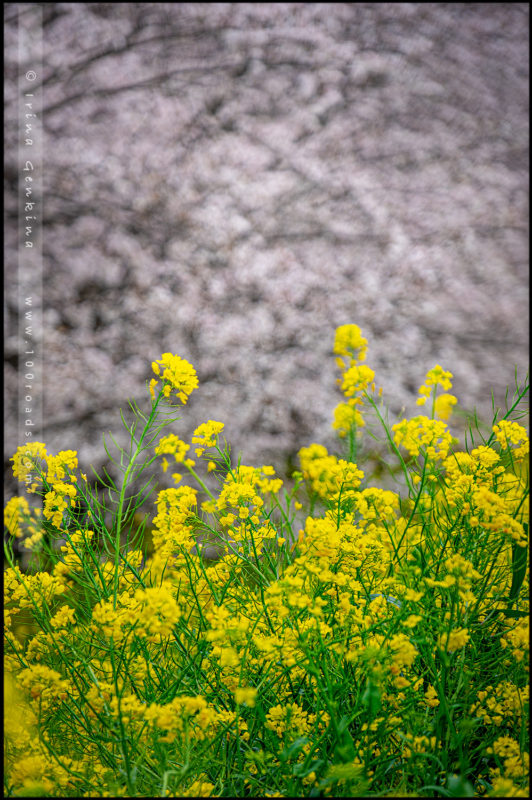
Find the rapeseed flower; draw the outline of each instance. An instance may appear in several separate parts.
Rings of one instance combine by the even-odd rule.
[[[360,365],[355,364],[345,372],[341,386],[341,390],[346,397],[351,398],[355,395],[366,391],[374,379],[375,373],[371,368],[364,364]]]
[[[249,707],[254,707],[258,691],[255,687],[239,687],[234,691],[235,701],[238,704],[245,704]]]
[[[448,652],[453,652],[465,646],[470,639],[470,635],[467,629],[463,628],[449,631],[441,634],[438,639],[438,644],[439,648]]]
[[[513,452],[513,457],[517,460],[522,460],[529,454],[529,441],[527,433],[524,427],[513,421],[507,420],[502,420],[492,427],[500,446],[504,450],[512,448]]]
[[[4,524],[11,536],[19,538],[23,535],[22,522],[27,520],[30,514],[30,510],[26,498],[22,497],[14,497],[7,502],[4,511]]]
[[[524,796],[528,765],[525,753],[528,692],[528,616],[526,567],[528,478],[524,465],[513,467],[528,442],[520,425],[499,423],[487,444],[450,454],[451,437],[443,419],[415,418],[386,429],[387,439],[425,457],[422,465],[399,459],[409,490],[399,480],[392,491],[372,485],[354,461],[362,398],[379,411],[366,390],[373,371],[363,365],[367,346],[358,326],[340,326],[334,341],[346,392],[354,394],[334,413],[339,433],[349,434],[347,458],[339,458],[317,443],[300,450],[301,470],[292,489],[285,489],[272,466],[232,466],[227,452],[200,461],[199,468],[219,473],[212,492],[192,468],[190,445],[172,434],[155,440],[169,420],[167,408],[158,418],[156,402],[141,434],[132,433],[132,461],[125,449],[120,464],[124,478],[140,476],[142,444],[167,462],[183,463],[207,499],[198,506],[198,490],[185,486],[159,491],[147,542],[140,541],[148,526],[137,528],[138,494],[125,479],[119,510],[110,522],[108,495],[75,478],[76,451],[47,456],[43,445],[33,448],[45,512],[43,551],[51,571],[25,571],[13,560],[19,531],[29,541],[40,528],[22,497],[6,505],[5,633],[6,665],[15,674],[28,714],[16,701],[16,711],[37,723],[34,732],[6,724],[6,794],[130,796],[257,795],[331,794],[335,783],[344,796],[401,794],[432,786],[445,793],[458,763],[479,793]],[[434,416],[443,417],[455,404],[446,392],[453,376],[437,366],[428,373],[419,398],[433,397]],[[200,453],[217,445],[224,424],[210,420],[194,430],[192,441]],[[162,377],[166,397],[176,390],[181,361],[163,364],[166,354],[156,363],[153,391]],[[210,561],[201,546],[214,543],[221,557]],[[82,521],[85,501],[93,512],[89,522]],[[449,734],[449,713],[457,723]]]
[[[202,446],[195,449],[197,457],[202,456],[206,448],[215,447],[217,443],[219,434],[221,433],[224,428],[224,423],[211,420],[207,420],[209,422],[203,423],[196,428],[192,437],[192,443],[201,445]]]
[[[430,460],[442,459],[446,458],[453,439],[444,421],[433,420],[425,416],[416,416],[409,420],[404,419],[399,423],[392,425],[395,443],[404,447],[413,458],[417,457],[423,447]]]
[[[365,423],[361,413],[357,407],[356,402],[362,402],[357,398],[347,403],[341,403],[334,409],[334,418],[332,426],[341,438],[345,438],[351,429],[359,427],[363,427]]]
[[[166,398],[169,398],[173,390],[183,404],[186,404],[189,397],[199,384],[196,371],[192,365],[186,360],[179,356],[169,353],[165,353],[156,361],[152,362],[152,369],[156,376],[161,376],[163,383],[163,393]],[[151,397],[154,398],[157,381],[152,379],[150,386]],[[162,367],[162,375],[161,370],[160,364]]]
[[[362,335],[359,326],[352,324],[345,324],[336,328],[333,351],[337,356],[346,356],[350,358],[351,364],[364,361],[366,356],[367,348],[367,340]]]
[[[40,474],[35,478],[37,482],[29,486],[29,476],[38,471],[38,463],[40,459],[45,459],[47,455],[46,447],[44,443],[40,442],[31,442],[18,447],[14,456],[9,460],[13,461],[13,475],[19,482],[27,484],[27,492],[34,492],[38,484],[42,482],[42,478]]]
[[[435,415],[446,422],[451,416],[453,409],[457,402],[457,398],[451,394],[445,393],[438,396],[435,401]]]
[[[176,463],[183,463],[187,466],[194,466],[195,464],[194,460],[185,457],[190,448],[190,445],[183,441],[177,436],[173,434],[169,434],[161,439],[155,450],[155,455],[173,455]]]

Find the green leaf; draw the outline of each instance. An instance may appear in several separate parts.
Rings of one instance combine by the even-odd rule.
[[[528,546],[520,547],[515,541],[512,545],[512,583],[509,596],[510,603],[517,599],[526,574],[527,564],[527,558]],[[523,527],[526,535],[528,536],[528,524],[523,522]]]
[[[375,716],[381,706],[381,693],[379,687],[372,683],[371,679],[368,679],[366,690],[364,692],[361,699],[363,704],[368,710],[371,717]]]
[[[447,778],[447,787],[449,791],[449,796],[454,797],[475,797],[475,790],[471,783],[462,776],[460,776],[453,774],[449,774]]]

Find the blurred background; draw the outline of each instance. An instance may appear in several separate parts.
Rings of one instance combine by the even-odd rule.
[[[528,3],[465,3],[8,3],[5,7],[5,241],[8,255],[17,252],[17,78],[25,66],[18,53],[19,27],[35,5],[43,7],[43,74],[44,178],[43,295],[44,439],[49,450],[78,449],[82,469],[107,462],[100,435],[109,430],[125,443],[118,410],[134,397],[143,404],[152,361],[168,350],[193,362],[201,381],[173,432],[186,439],[201,421],[225,421],[227,438],[246,464],[273,464],[283,475],[297,463],[297,449],[316,441],[333,447],[332,412],[340,397],[332,349],[336,326],[356,322],[369,342],[368,359],[393,415],[416,413],[415,397],[427,370],[438,363],[451,371],[461,407],[491,421],[491,391],[498,406],[528,367]],[[9,265],[5,277],[5,468],[17,446],[18,341],[17,268]]]

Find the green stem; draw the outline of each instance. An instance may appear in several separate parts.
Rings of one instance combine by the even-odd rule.
[[[135,451],[131,457],[125,472],[119,497],[116,519],[115,551],[114,560],[114,587],[113,608],[116,608],[119,579],[118,573],[120,558],[120,540],[123,521],[122,517],[126,491],[129,484],[129,479],[138,458],[144,449],[143,444],[145,438],[153,423],[157,416],[157,411],[160,400],[163,395],[161,391],[154,403],[149,417],[138,441]]]
[[[200,477],[191,466],[183,462],[189,472],[192,476],[202,488],[207,495],[213,500],[215,500],[214,496]]]

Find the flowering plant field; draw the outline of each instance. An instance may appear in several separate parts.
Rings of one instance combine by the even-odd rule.
[[[446,425],[457,399],[449,393],[452,375],[438,365],[429,371],[418,395],[419,414],[390,425],[372,370],[365,362],[367,343],[356,324],[338,327],[334,342],[343,400],[333,412],[341,456],[314,442],[300,450],[300,469],[287,489],[268,464],[254,467],[233,461],[219,421],[209,420],[197,428],[189,444],[169,429],[199,382],[189,362],[167,352],[152,364],[149,413],[130,402],[130,448],[112,456],[122,478],[117,483],[106,473],[94,489],[79,469],[75,450],[49,455],[43,443],[24,444],[13,456],[13,471],[30,496],[43,498],[38,508],[26,495],[9,500],[5,510],[5,693],[5,796],[348,796],[528,796],[528,438],[522,420],[527,387],[519,387],[503,413],[497,412],[485,437],[468,430],[462,448]],[[379,424],[388,454],[382,461],[397,482],[398,492],[372,485],[363,468],[364,440],[376,436]],[[154,518],[139,520],[139,510],[155,490],[143,473],[151,463],[172,471],[175,485],[153,496]],[[31,553],[30,569],[21,570],[15,554],[26,549]]]

